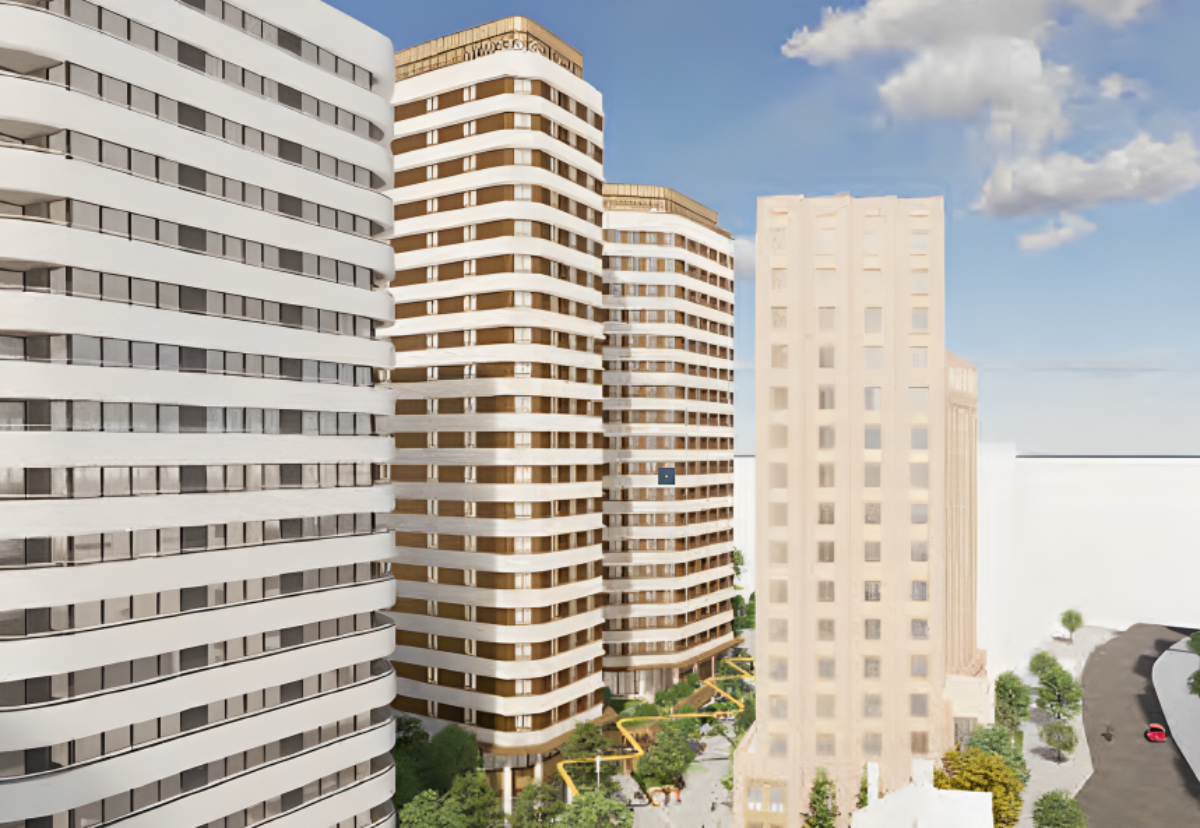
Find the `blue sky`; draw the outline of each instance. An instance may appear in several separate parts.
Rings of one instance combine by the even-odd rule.
[[[508,15],[529,15],[584,54],[584,76],[605,95],[606,180],[668,185],[720,211],[722,225],[739,237],[753,238],[756,197],[769,194],[944,195],[947,212],[948,347],[981,366],[981,436],[1040,453],[1200,454],[1200,324],[1200,268],[1186,238],[1200,238],[1200,81],[1200,3],[1188,0],[854,0],[826,20],[822,3],[702,0],[571,2],[331,0],[332,4],[390,36],[398,49]],[[753,362],[753,282],[738,281],[738,363]],[[738,453],[752,453],[753,371],[745,370],[738,379]]]

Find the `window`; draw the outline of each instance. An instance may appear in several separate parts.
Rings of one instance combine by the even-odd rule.
[[[822,410],[833,410],[835,406],[835,399],[834,386],[830,385],[821,385],[818,390],[818,408]]]
[[[966,742],[977,725],[977,720],[973,718],[960,718],[956,717],[954,720],[954,738],[956,745]]]
[[[863,716],[870,718],[878,718],[882,716],[882,696],[879,694],[864,694]]]
[[[879,307],[869,307],[864,309],[864,334],[881,334],[883,326],[883,309]]]
[[[863,291],[869,295],[881,295],[883,292],[883,275],[881,270],[866,270],[862,273]]]
[[[818,581],[818,593],[817,600],[821,602],[831,602],[835,600],[835,583],[832,581]]]
[[[819,362],[818,367],[823,368],[831,368],[835,367],[834,362],[834,346],[830,345],[825,345],[819,347]]]
[[[834,562],[834,541],[818,541],[818,562],[830,563]]]
[[[881,658],[872,656],[864,658],[864,678],[872,679],[881,677]]]
[[[864,449],[881,449],[881,425],[867,425],[865,429]]]
[[[768,639],[774,643],[786,643],[788,639],[788,624],[787,619],[772,618],[768,620]]]
[[[822,307],[818,309],[818,329],[822,332],[834,332],[836,329],[836,309],[832,307]]]
[[[770,463],[768,466],[768,482],[769,488],[781,488],[786,489],[788,486],[788,465],[785,463]]]
[[[786,604],[788,600],[788,584],[786,580],[778,579],[774,579],[769,582],[769,600],[773,603],[777,603]]]
[[[928,504],[924,503],[913,503],[911,506],[911,522],[914,524],[928,524]]]
[[[882,409],[882,389],[877,387],[869,387],[864,389],[864,396],[865,410],[870,411],[877,411]]]
[[[787,660],[784,657],[772,656],[768,658],[768,672],[770,679],[777,681],[786,681],[788,674]]]
[[[771,387],[771,405],[774,410],[786,410],[788,406],[788,389],[785,387]]]
[[[910,349],[911,367],[915,369],[924,369],[928,368],[928,348],[924,347],[914,347]]]
[[[787,734],[773,733],[769,735],[768,746],[768,755],[775,757],[787,757]],[[775,794],[774,789],[771,794]]]
[[[830,488],[834,486],[834,464],[830,463],[823,463],[818,465],[818,486],[822,488]]]
[[[912,753],[917,754],[924,754],[928,753],[928,732],[912,732],[910,744]]]
[[[928,450],[928,429],[925,427],[914,427],[911,431],[911,448],[915,450]]]
[[[818,756],[835,756],[835,734],[817,734],[816,739],[816,752]]]
[[[784,798],[785,790],[778,787],[770,789],[769,812],[782,813],[784,810]]]
[[[877,255],[880,251],[880,235],[876,232],[866,232],[863,236],[863,253],[869,255]]]
[[[908,389],[909,395],[909,408],[912,413],[920,414],[927,413],[929,400],[929,389],[926,387],[912,387]]]
[[[750,787],[748,793],[747,809],[753,811],[763,811],[763,789],[758,787]]]
[[[863,755],[877,757],[882,755],[882,733],[863,733]]]
[[[928,639],[929,635],[929,622],[925,619],[911,619],[911,634],[914,639]]]
[[[781,369],[786,369],[788,366],[788,354],[787,350],[788,346],[785,344],[777,344],[772,346],[771,350],[772,368]]]
[[[913,308],[911,317],[912,321],[912,332],[927,332],[929,329],[929,317],[928,308]]]
[[[927,489],[929,484],[929,463],[910,463],[910,482],[912,487],[920,489]]]
[[[835,427],[831,425],[819,426],[818,437],[818,447],[822,449],[831,449],[835,447]]]
[[[771,425],[768,429],[768,440],[771,448],[786,448],[788,444],[788,434],[786,425]]]
[[[929,234],[922,232],[910,233],[910,245],[913,250],[927,250],[929,246]]]
[[[910,699],[910,714],[915,717],[928,717],[928,694],[911,694]]]
[[[769,562],[772,564],[786,564],[788,559],[788,549],[786,541],[769,541]]]
[[[835,714],[835,696],[831,694],[818,694],[816,697],[816,718],[834,718]]]
[[[863,351],[864,355],[864,369],[869,370],[882,370],[884,367],[884,349],[881,347],[864,347]]]
[[[864,597],[867,602],[877,602],[881,600],[881,582],[875,581],[867,581],[865,584]]]
[[[771,526],[787,526],[788,522],[788,504],[784,503],[772,503],[768,505],[768,524]]]
[[[832,641],[835,637],[835,623],[833,619],[818,619],[818,640],[827,641]]]
[[[831,658],[822,658],[818,660],[818,677],[825,679],[832,679],[836,677],[835,664],[835,660]]]
[[[877,640],[881,639],[881,619],[865,619],[865,638],[868,640]]]
[[[771,270],[772,288],[775,289],[782,289],[786,288],[786,269],[776,268]]]
[[[772,327],[779,329],[787,327],[787,307],[772,307],[771,311]]]
[[[864,520],[866,525],[877,525],[882,523],[882,503],[864,503]]]
[[[769,714],[772,719],[786,719],[788,715],[788,701],[786,696],[776,695],[769,696]]]
[[[911,593],[913,601],[928,601],[928,582],[924,581],[913,581],[911,585]]]
[[[913,540],[911,543],[911,560],[915,562],[923,562],[928,561],[928,541],[924,540]]]
[[[881,559],[881,543],[878,541],[866,541],[864,545],[864,558],[866,562],[879,562]]]
[[[864,486],[868,488],[877,488],[881,486],[881,465],[878,463],[866,463],[864,466]]]
[[[835,515],[834,504],[830,503],[822,503],[818,505],[818,524],[835,524]]]
[[[912,655],[910,661],[911,675],[915,677],[926,677],[928,674],[928,655]]]
[[[912,294],[922,295],[928,293],[929,278],[928,271],[912,271],[911,276]]]

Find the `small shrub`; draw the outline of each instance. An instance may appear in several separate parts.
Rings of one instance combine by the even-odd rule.
[[[1188,683],[1189,691],[1195,695],[1200,696],[1200,670],[1198,670],[1189,677]]]
[[[1040,678],[1047,672],[1055,667],[1059,667],[1060,665],[1057,659],[1052,655],[1046,651],[1038,651],[1031,659],[1029,667],[1031,672],[1036,676]]]
[[[1059,789],[1045,793],[1035,802],[1033,816],[1035,828],[1087,828],[1087,819],[1082,809],[1066,790]]]

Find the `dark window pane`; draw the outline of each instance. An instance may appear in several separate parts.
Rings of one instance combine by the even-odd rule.
[[[206,71],[206,63],[207,53],[203,50],[188,43],[181,41],[178,44],[178,60],[182,64],[201,71]]]
[[[178,105],[178,121],[180,125],[201,131],[206,129],[207,120],[205,111],[185,103],[180,102]]]

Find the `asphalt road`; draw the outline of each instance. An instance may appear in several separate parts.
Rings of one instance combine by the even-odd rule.
[[[1149,723],[1166,724],[1151,681],[1151,669],[1156,657],[1187,634],[1163,626],[1138,624],[1097,648],[1088,661],[1083,674],[1084,700],[1084,726],[1095,772],[1076,797],[1087,815],[1089,828],[1151,828],[1200,825],[1200,784],[1171,740],[1164,744],[1147,742],[1143,734]]]

